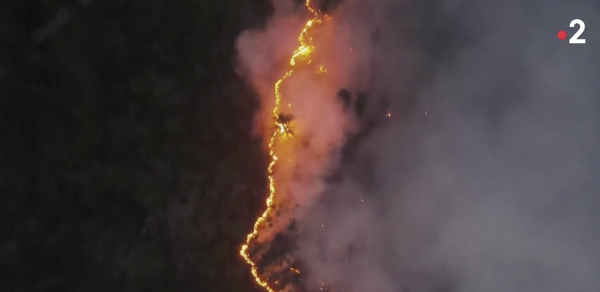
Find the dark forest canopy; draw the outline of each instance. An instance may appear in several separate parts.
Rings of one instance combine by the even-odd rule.
[[[268,0],[198,1],[132,1],[40,1],[6,0],[0,4],[0,124],[2,136],[0,147],[2,174],[0,185],[2,192],[0,254],[4,272],[0,284],[0,291],[251,291],[256,288],[238,254],[238,248],[263,205],[266,160],[261,150],[261,141],[250,135],[252,115],[257,106],[257,97],[234,72],[232,66],[235,38],[243,29],[262,25],[271,10]]]

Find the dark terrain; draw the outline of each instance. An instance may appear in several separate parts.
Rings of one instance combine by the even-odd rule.
[[[44,1],[7,0],[0,3],[0,120],[1,214],[0,261],[3,271],[0,280],[0,291],[253,291],[256,287],[238,254],[239,247],[263,206],[266,161],[259,138],[250,136],[252,116],[258,105],[256,94],[233,72],[235,38],[244,29],[261,26],[272,9],[267,0],[195,1],[182,0]]]

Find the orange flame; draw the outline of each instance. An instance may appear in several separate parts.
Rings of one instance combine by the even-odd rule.
[[[251,268],[251,272],[255,280],[258,284],[269,292],[277,292],[270,287],[267,281],[260,278],[256,264],[250,257],[248,250],[250,242],[258,236],[260,225],[267,220],[273,209],[274,199],[276,191],[273,174],[275,165],[278,159],[275,153],[276,138],[280,130],[280,125],[276,123],[277,129],[272,134],[268,145],[271,161],[268,167],[269,193],[266,202],[266,209],[257,219],[254,225],[252,232],[247,235],[246,243],[241,247],[240,254]],[[302,61],[307,64],[311,64],[310,55],[315,50],[309,30],[313,25],[322,23],[323,19],[321,19],[318,12],[311,7],[310,0],[305,0],[305,6],[312,15],[312,18],[306,22],[298,38],[300,45],[293,53],[289,63],[292,67],[296,65],[297,61]],[[293,71],[291,68],[276,82],[274,87],[275,95],[275,103],[272,112],[275,117],[280,113],[280,106],[282,97],[281,86],[284,81],[292,75]],[[326,72],[322,65],[319,69],[320,72]],[[290,268],[290,270],[296,273],[300,273],[298,270]]]

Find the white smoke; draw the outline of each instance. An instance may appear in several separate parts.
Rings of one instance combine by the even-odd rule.
[[[365,137],[344,167],[341,181],[329,186],[328,200],[315,207],[303,222],[304,239],[302,252],[310,268],[311,282],[324,281],[345,292],[362,291],[558,291],[597,291],[600,286],[600,229],[598,225],[600,153],[599,120],[600,99],[599,32],[598,5],[591,1],[423,1],[418,2],[381,0],[367,3],[346,1],[336,15],[345,20],[349,31],[359,26],[363,31],[382,30],[376,44],[363,33],[350,40],[371,53],[361,62],[369,65],[357,74],[367,80],[371,105],[379,98],[390,98],[393,112],[403,112]],[[567,27],[575,17],[586,21],[586,45],[569,45],[567,40],[558,40],[555,33],[564,29],[570,38],[577,29]]]

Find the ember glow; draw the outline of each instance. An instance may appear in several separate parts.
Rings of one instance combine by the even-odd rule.
[[[240,254],[251,268],[251,272],[256,282],[270,292],[276,292],[269,284],[267,279],[262,279],[258,271],[257,263],[253,261],[249,253],[249,248],[252,242],[257,239],[259,234],[261,225],[267,221],[272,215],[274,208],[274,202],[276,194],[276,188],[274,176],[274,169],[278,159],[276,154],[276,149],[278,138],[293,136],[293,129],[289,124],[291,120],[291,116],[287,116],[282,113],[281,104],[283,98],[282,85],[294,73],[293,68],[287,71],[281,78],[276,81],[274,86],[275,102],[272,110],[272,114],[274,118],[275,129],[272,133],[268,145],[269,153],[271,160],[267,170],[269,183],[269,194],[266,201],[266,210],[256,219],[252,232],[247,235],[246,243],[241,247]],[[310,29],[317,25],[323,24],[323,17],[320,13],[311,7],[310,0],[306,0],[305,5],[308,10],[311,14],[312,18],[306,22],[298,38],[300,45],[293,53],[290,59],[289,64],[293,67],[302,64],[311,64],[311,55],[315,50],[310,33]],[[316,73],[326,73],[325,68],[321,65]],[[296,269],[288,268],[293,272],[298,274],[301,272]],[[292,106],[289,102],[288,108]]]

